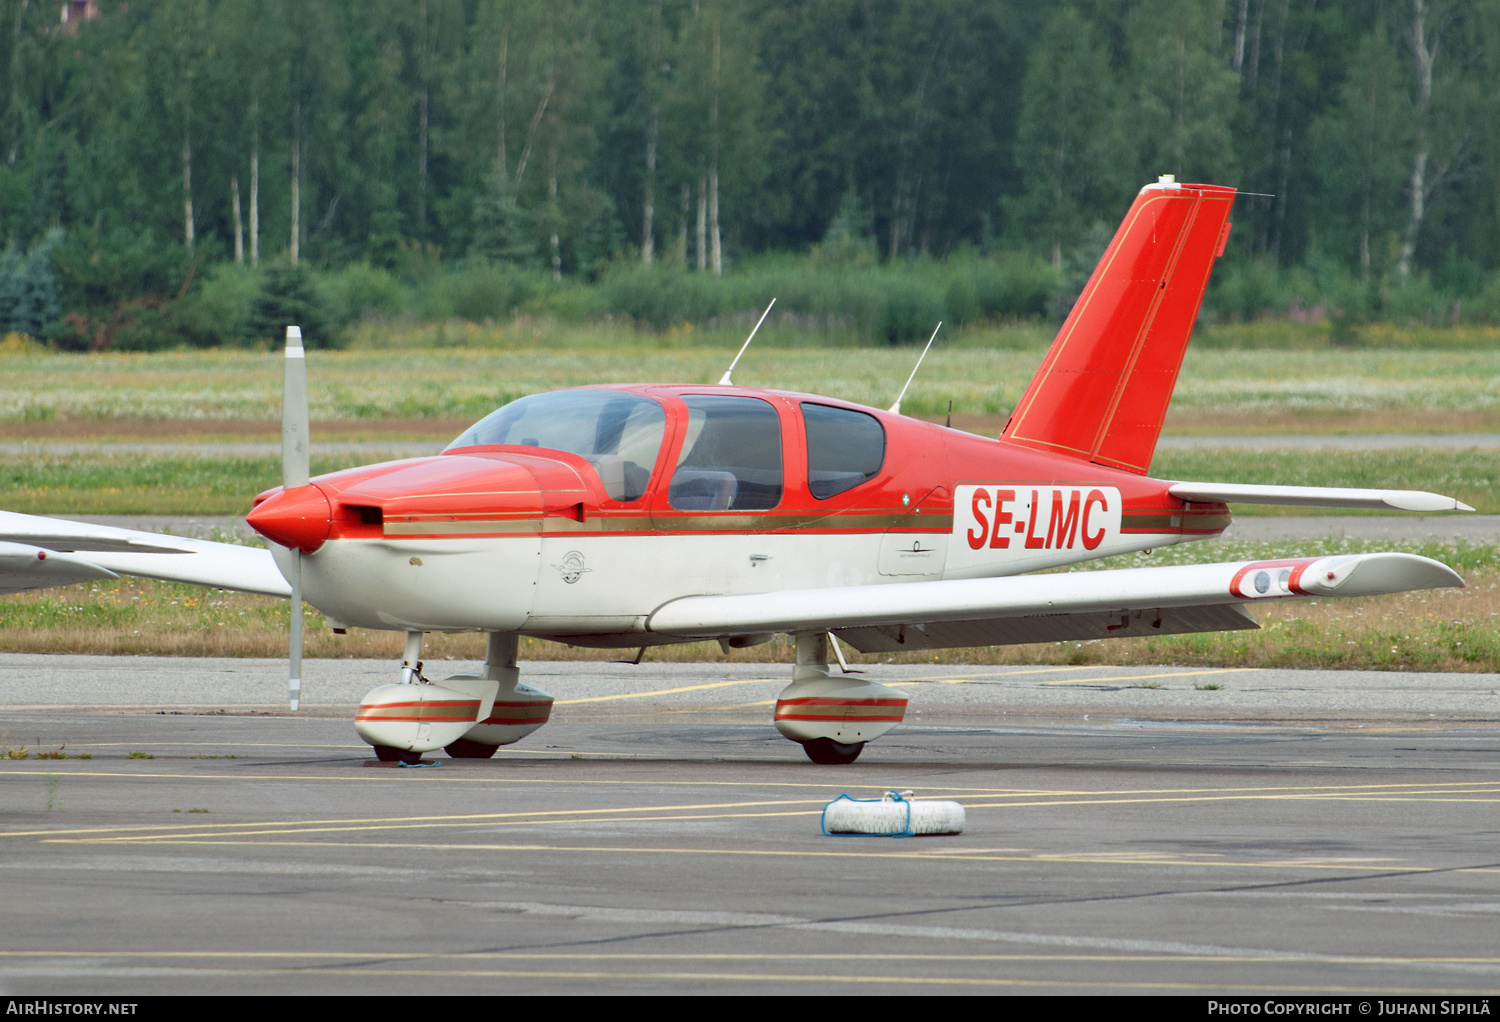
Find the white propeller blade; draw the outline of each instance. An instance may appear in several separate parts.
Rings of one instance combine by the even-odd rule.
[[[310,457],[308,445],[309,412],[305,357],[300,327],[288,326],[286,332],[283,408],[283,487],[289,489],[308,484],[310,477]]]
[[[287,326],[286,337],[283,401],[283,487],[288,490],[308,484],[310,477],[310,455],[308,439],[310,420],[305,355],[299,326]],[[298,710],[300,701],[302,645],[301,550],[293,548],[293,559],[289,659],[289,702],[291,711]]]

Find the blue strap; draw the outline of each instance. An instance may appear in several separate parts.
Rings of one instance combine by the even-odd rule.
[[[865,799],[856,799],[846,793],[842,793],[824,806],[820,818],[820,828],[824,836],[833,837],[886,837],[899,838],[915,836],[911,824],[911,803],[898,792],[892,790],[886,792],[881,798]],[[907,814],[905,827],[903,831],[887,834],[863,833],[830,833],[826,827],[826,815],[829,807],[843,800],[864,803],[899,802],[906,805]]]

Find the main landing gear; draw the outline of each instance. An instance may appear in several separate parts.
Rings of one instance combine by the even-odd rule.
[[[501,745],[514,743],[548,722],[553,696],[521,682],[516,662],[518,642],[515,634],[490,633],[482,675],[456,675],[435,684],[423,676],[420,656],[423,632],[410,632],[407,636],[401,683],[379,686],[366,695],[356,717],[356,729],[382,762],[420,763],[423,754],[443,748],[454,760],[491,758]],[[830,672],[827,632],[796,634],[796,662],[791,683],[778,695],[773,722],[784,737],[801,744],[810,761],[822,765],[847,765],[856,761],[867,743],[884,735],[903,720],[909,696],[898,689]]]
[[[830,673],[828,661],[828,639],[825,632],[796,634],[796,663],[791,684],[778,696],[774,718],[777,729],[790,740],[801,743],[810,761],[825,765],[845,765],[855,762],[867,742],[882,736],[903,720],[908,694],[889,687]]]
[[[378,760],[382,762],[401,762],[413,765],[421,762],[421,753],[403,750],[388,746],[377,745],[373,747]]]
[[[520,681],[516,663],[518,640],[513,633],[489,633],[485,667],[482,675],[455,675],[435,684],[423,677],[420,656],[423,632],[408,632],[402,671],[402,683],[379,686],[364,697],[356,717],[356,729],[383,762],[419,763],[422,753],[444,748],[455,759],[488,758],[502,745],[516,742],[549,721],[553,696]]]
[[[829,738],[816,738],[802,742],[805,753],[812,762],[822,765],[846,765],[854,762],[863,750],[866,742],[858,742],[850,744],[841,743]]]

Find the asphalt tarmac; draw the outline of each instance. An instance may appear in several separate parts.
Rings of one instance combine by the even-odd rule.
[[[305,675],[312,712],[286,716],[275,661],[0,656],[0,743],[29,757],[0,761],[0,993],[15,995],[193,993],[925,993],[1456,994],[1500,991],[1494,924],[1500,907],[1500,677],[1144,668],[871,667],[872,678],[902,685],[913,697],[907,721],[848,767],[815,767],[769,726],[770,705],[788,672],[785,666],[524,664],[524,677],[558,696],[552,724],[493,758],[419,769],[371,768],[342,705],[392,673],[392,664],[312,660]],[[968,825],[961,837],[825,838],[818,827],[820,806],[842,792],[869,798],[890,787],[964,803]],[[54,749],[91,759],[36,759]]]

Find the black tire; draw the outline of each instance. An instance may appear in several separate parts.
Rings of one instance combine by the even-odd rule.
[[[499,746],[482,743],[463,738],[459,738],[444,748],[450,757],[457,759],[487,759],[493,757],[498,750]]]
[[[865,746],[864,742],[845,744],[826,738],[819,738],[802,742],[805,753],[812,762],[822,765],[845,765],[853,763],[859,756]]]
[[[391,747],[376,745],[374,749],[378,760],[382,762],[404,762],[410,764],[421,762],[421,753],[398,749]]]

